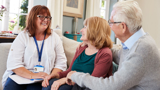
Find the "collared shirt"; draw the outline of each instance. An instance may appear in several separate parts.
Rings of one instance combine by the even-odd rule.
[[[146,34],[142,28],[139,30],[130,37],[123,43],[122,44],[123,49],[130,49],[135,43],[139,38]]]

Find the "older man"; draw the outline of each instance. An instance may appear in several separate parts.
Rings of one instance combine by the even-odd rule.
[[[118,70],[114,75],[107,78],[97,78],[84,73],[76,72],[73,71],[68,74],[68,79],[70,79],[77,84],[82,87],[88,87],[89,89],[96,90],[160,90],[160,54],[154,40],[153,39],[149,34],[145,33],[143,29],[142,28],[142,12],[137,2],[132,0],[127,0],[129,1],[121,1],[116,3],[113,7],[113,9],[109,22],[111,28],[114,32],[115,33],[115,37],[119,38],[122,43],[123,48],[120,50],[113,50],[113,59],[115,63],[119,64],[119,66]]]

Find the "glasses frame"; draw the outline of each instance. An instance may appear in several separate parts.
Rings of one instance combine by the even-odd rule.
[[[108,19],[108,23],[109,25],[114,24],[121,23],[123,22],[112,22],[109,20]]]
[[[44,15],[37,15],[37,16],[40,20],[44,20],[47,19],[47,21],[51,21],[52,17],[50,16],[44,16],[44,18],[41,17]]]

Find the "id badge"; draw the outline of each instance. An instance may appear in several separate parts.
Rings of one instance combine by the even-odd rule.
[[[39,65],[35,65],[34,68],[34,73],[43,72],[44,70],[44,66]]]

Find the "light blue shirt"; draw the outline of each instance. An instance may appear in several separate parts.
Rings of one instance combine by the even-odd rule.
[[[146,34],[142,28],[139,30],[130,37],[123,43],[122,44],[123,49],[130,49],[135,43],[139,38]]]

